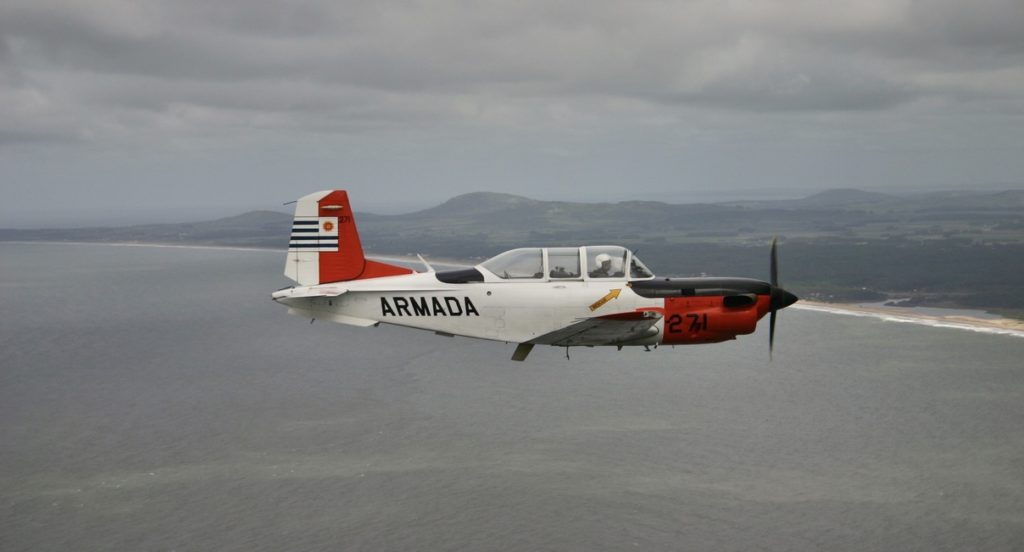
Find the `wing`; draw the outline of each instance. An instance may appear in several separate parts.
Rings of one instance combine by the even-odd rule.
[[[660,313],[653,311],[642,311],[602,316],[582,319],[568,326],[533,339],[528,343],[561,346],[618,345],[656,334],[658,330],[654,327],[662,317]]]

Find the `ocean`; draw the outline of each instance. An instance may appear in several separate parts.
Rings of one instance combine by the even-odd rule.
[[[579,349],[537,348],[523,364],[508,360],[515,346],[391,327],[357,328],[291,317],[268,296],[284,285],[284,252],[62,244],[0,244],[0,550],[777,550],[1022,550],[1024,541],[1024,338],[790,308],[780,313],[773,361],[768,361],[766,320],[757,334],[723,344],[657,349]]]

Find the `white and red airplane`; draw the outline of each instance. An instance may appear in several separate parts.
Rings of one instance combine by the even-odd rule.
[[[771,246],[771,282],[742,278],[656,278],[632,252],[621,246],[543,247],[512,249],[470,268],[437,272],[424,260],[425,273],[365,258],[346,191],[337,190],[312,193],[297,201],[284,274],[299,285],[273,292],[272,299],[287,306],[291,314],[358,326],[376,326],[382,323],[432,331],[445,336],[464,336],[518,344],[511,360],[523,361],[535,345],[572,346],[657,346],[723,342],[755,331],[758,320],[770,312],[769,346],[773,343],[776,311],[797,302],[797,297],[778,286],[776,245]]]

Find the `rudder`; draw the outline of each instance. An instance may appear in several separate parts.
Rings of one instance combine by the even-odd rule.
[[[411,269],[366,260],[362,248],[350,202],[344,190],[327,190],[306,195],[297,201],[289,243],[285,271],[287,277],[305,286],[334,282],[412,273]]]

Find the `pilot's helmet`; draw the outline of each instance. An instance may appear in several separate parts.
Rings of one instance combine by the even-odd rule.
[[[597,267],[602,267],[606,263],[610,263],[612,259],[610,255],[603,253],[596,255],[595,259]]]

